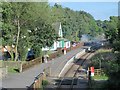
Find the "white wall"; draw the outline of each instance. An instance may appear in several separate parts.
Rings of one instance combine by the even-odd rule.
[[[70,41],[66,41],[68,42],[65,42],[65,46],[66,48],[70,48]]]
[[[60,42],[58,41],[56,41],[57,45],[57,48],[61,47],[60,46]]]
[[[62,47],[61,41],[54,41],[54,43],[52,47],[46,47],[42,48],[42,51],[46,51],[50,50],[53,51],[54,50],[58,50],[56,49]],[[70,44],[71,46],[70,41],[68,41],[64,43],[64,45],[66,48],[70,48]],[[54,48],[53,49],[53,47],[54,47]]]
[[[50,51],[57,50],[57,42],[54,41],[53,45],[50,47],[46,47],[42,48],[42,51],[45,51],[52,50]]]
[[[53,46],[54,44],[53,48],[49,49],[52,50],[57,50],[57,42],[54,41],[54,42]]]

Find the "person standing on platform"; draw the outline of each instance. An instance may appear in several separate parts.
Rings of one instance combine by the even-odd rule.
[[[68,48],[64,47],[64,56],[67,52],[67,49]]]
[[[50,56],[46,54],[45,56],[44,54],[44,62],[47,63],[48,61],[48,57]]]

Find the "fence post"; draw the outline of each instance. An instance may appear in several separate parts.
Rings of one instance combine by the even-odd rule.
[[[40,64],[43,63],[42,60],[42,58],[40,58]]]
[[[8,66],[6,66],[6,70],[5,74],[8,74]]]
[[[22,65],[23,63],[21,61],[20,66],[20,70],[18,71],[22,72]]]
[[[38,88],[41,88],[40,77],[38,79]]]
[[[46,80],[46,75],[44,71],[43,74],[43,80]]]
[[[35,86],[36,83],[34,82],[33,86],[33,90],[37,89],[36,88],[36,84]]]

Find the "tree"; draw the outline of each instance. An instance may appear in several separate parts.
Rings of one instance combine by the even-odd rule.
[[[4,37],[4,41],[7,42],[4,44],[11,46],[13,45],[11,44],[15,45],[15,61],[17,60],[18,56],[18,49],[20,42],[20,38],[26,37],[25,35],[27,32],[27,26],[29,22],[31,17],[29,13],[31,8],[31,4],[29,3],[12,2],[5,2],[5,4],[4,2],[2,6],[3,10],[3,23],[4,21],[3,28],[3,32],[5,33],[3,39]],[[23,46],[23,50],[24,49],[23,51],[26,51],[24,50],[28,48],[24,48],[25,47],[27,46]],[[22,53],[21,51],[20,53]],[[25,41],[25,38],[24,39]]]
[[[25,2],[27,3],[21,2],[13,2],[6,3],[6,2],[2,4],[3,12],[3,33],[4,31],[3,38],[3,42],[5,42],[4,45],[7,45],[12,46],[13,43],[15,46],[15,60],[17,60],[18,56],[18,51],[21,55],[22,60],[25,60],[27,56],[28,48],[30,48],[34,46],[32,45],[36,45],[37,48],[41,49],[42,46],[46,45],[50,46],[53,42],[55,40],[54,31],[51,27],[49,16],[49,15],[47,11],[49,10],[49,7],[47,3],[35,3]],[[36,28],[38,33],[35,32]],[[11,55],[12,56],[11,52],[9,52]],[[31,34],[31,32],[33,33],[35,34]],[[49,37],[49,41],[47,40]],[[42,42],[45,41],[45,43]],[[41,15],[43,14],[44,16]],[[46,43],[47,41],[47,45]],[[41,46],[38,46],[39,45]]]
[[[118,29],[117,31],[118,18],[113,16],[111,16],[109,21],[106,21],[105,19],[103,28],[105,32],[105,34],[107,39],[109,39],[109,40],[112,45],[114,41],[117,37]]]
[[[113,49],[113,51],[117,51],[118,52],[117,55],[117,59],[113,61],[112,60],[109,64],[109,72],[107,73],[109,77],[107,89],[120,88],[120,77],[119,79],[120,73],[120,36],[118,35],[120,35],[119,31],[120,33],[119,21],[120,21],[119,17],[111,16],[109,21],[104,21],[105,27],[104,25],[105,31],[105,33],[111,44]]]
[[[101,29],[101,31],[99,30],[98,32],[99,26],[97,26],[96,22],[92,16],[90,14],[83,11],[78,11],[70,10],[72,9],[65,7],[67,8],[64,8],[60,5],[59,4],[55,4],[51,9],[52,9],[52,13],[51,17],[54,23],[55,22],[61,22],[62,24],[63,31],[63,35],[65,38],[69,38],[72,41],[77,41],[75,40],[79,41],[81,37],[82,34],[88,34],[88,33],[92,36],[96,36],[98,33],[99,31],[99,35],[102,31]]]

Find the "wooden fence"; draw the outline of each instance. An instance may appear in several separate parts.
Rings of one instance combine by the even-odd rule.
[[[51,60],[54,58],[58,57],[62,55],[64,53],[62,48],[58,48],[57,51],[57,52],[50,54],[48,59]],[[73,47],[72,45],[71,47],[67,49],[67,53],[68,52],[75,49],[79,48],[85,44],[82,42],[80,43],[79,43],[75,46]]]
[[[8,74],[8,68],[6,67],[0,67],[0,79],[4,77]]]
[[[48,59],[51,60],[54,58],[61,56],[63,54],[62,49],[58,49],[57,52],[50,54]]]
[[[14,68],[18,69],[19,72],[22,72],[29,68],[34,66],[35,65],[42,63],[42,61],[43,61],[41,57],[39,57],[37,58],[27,62],[17,61],[4,61],[2,64],[3,67],[7,67],[6,66],[9,68]],[[48,60],[52,60],[54,58],[61,56],[63,53],[63,49],[61,48],[57,50],[57,52],[50,54]],[[72,45],[68,50],[67,48],[67,52],[68,52],[75,49],[76,49],[84,45],[84,43],[80,42],[82,43],[80,43],[73,47]]]
[[[101,69],[95,69],[95,70],[94,74],[97,75],[105,74],[103,73],[105,72]]]
[[[37,58],[27,62],[21,64],[20,71],[20,72],[25,71],[25,70],[38,64],[42,63],[42,59],[40,57],[38,58]]]
[[[79,43],[75,46],[73,46],[75,47],[71,46],[70,51],[75,49],[79,48],[85,44],[82,42]]]
[[[42,63],[42,59],[40,57],[35,59],[34,59],[30,61],[25,62],[27,61],[24,62],[20,61],[4,61],[0,62],[1,63],[0,67],[8,67],[8,70],[10,68],[14,69],[18,69],[19,72],[25,71],[25,70],[38,64]]]
[[[2,67],[6,67],[11,68],[16,67],[14,68],[19,68],[22,62],[20,61],[2,61],[1,64],[2,62]]]

